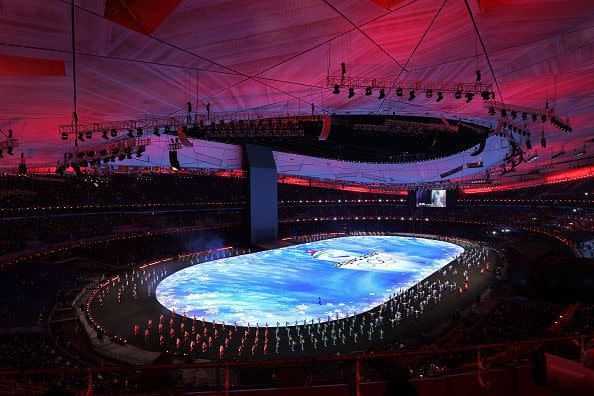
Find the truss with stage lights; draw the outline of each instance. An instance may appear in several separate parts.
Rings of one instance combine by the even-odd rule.
[[[506,103],[506,104],[492,100],[483,102],[483,107],[487,109],[492,116],[498,113],[503,117],[509,117],[514,120],[518,117],[526,121],[530,119],[534,122],[540,120],[543,122],[550,120],[551,124],[564,131],[570,132],[573,130],[570,123],[569,118],[563,119],[555,113],[554,109],[550,108],[539,109],[530,107],[519,106]]]
[[[327,86],[333,88],[335,93],[340,93],[340,88],[359,89],[365,89],[365,96],[371,96],[373,90],[379,90],[379,98],[383,99],[386,94],[385,89],[395,89],[397,96],[401,96],[404,91],[425,91],[428,98],[430,98],[435,94],[439,98],[441,93],[452,93],[456,94],[456,98],[460,99],[463,94],[480,94],[484,100],[494,99],[493,85],[490,83],[483,83],[479,81],[470,83],[464,82],[447,82],[433,81],[411,80],[401,80],[376,78],[333,76],[327,76]],[[351,90],[348,94],[351,95]]]
[[[4,152],[10,155],[13,155],[13,151],[19,144],[18,139],[14,138],[13,135],[12,130],[9,129],[7,134],[0,130],[2,140],[0,140],[0,158],[4,158]]]
[[[441,124],[433,123],[425,123],[410,121],[386,119],[383,124],[364,124],[358,123],[353,125],[353,130],[357,133],[369,133],[381,135],[392,135],[396,134],[403,135],[414,135],[425,134],[428,132],[433,132],[454,133],[458,132],[458,126],[450,124],[447,120],[443,119]]]
[[[0,141],[0,158],[4,158],[4,152],[5,152],[10,155],[13,155],[13,152],[14,148],[18,147],[19,143],[18,139],[12,138],[8,138],[5,140]]]
[[[80,148],[64,153],[64,164],[75,163],[82,167],[92,166],[96,166],[102,163],[115,162],[117,158],[120,162],[126,159],[132,159],[132,156],[141,157],[146,150],[146,147],[151,144],[151,140],[147,138],[128,138],[120,140],[115,140],[91,146],[88,146],[83,149]]]
[[[249,135],[248,128],[255,128],[256,133],[262,133],[253,136],[302,136],[303,131],[299,134],[297,130],[301,129],[299,122],[312,121],[323,121],[324,115],[320,114],[253,113],[219,113],[213,114],[191,113],[184,116],[179,116],[118,121],[109,121],[90,123],[67,124],[59,126],[59,133],[64,141],[71,135],[79,136],[79,140],[90,139],[94,134],[101,133],[104,139],[117,136],[120,131],[127,131],[129,138],[135,132],[140,137],[144,132],[151,131],[157,135],[162,128],[166,133],[173,131],[179,126],[185,126],[189,128],[202,128],[213,133],[220,133],[226,135],[220,137]]]

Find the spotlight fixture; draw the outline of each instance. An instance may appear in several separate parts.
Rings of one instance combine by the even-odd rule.
[[[527,112],[522,112],[522,120],[526,120],[527,118]]]
[[[403,89],[401,88],[397,88],[396,91],[396,95],[399,96],[403,96]]]
[[[136,155],[137,158],[141,157],[142,155],[145,151],[146,150],[144,145],[142,145],[138,147]]]
[[[80,132],[78,134],[78,140],[80,141],[84,141],[85,139],[83,138],[83,134],[84,133]]]
[[[500,111],[501,117],[505,117],[507,116],[507,112],[506,109],[501,109]]]
[[[369,86],[365,88],[365,96],[371,96],[372,94],[372,88]]]
[[[332,93],[335,94],[340,94],[340,87],[337,83],[335,86],[334,84],[334,88]]]
[[[484,101],[486,101],[490,99],[491,95],[492,94],[488,91],[483,91],[482,93],[481,91],[481,96]]]
[[[141,127],[138,127],[136,130],[138,138],[139,137],[141,137],[143,135],[143,131]]]
[[[91,138],[92,140],[92,132],[88,131],[85,133],[86,139],[90,140]]]
[[[469,103],[473,100],[474,96],[474,93],[468,92],[465,95],[466,99],[465,103]]]
[[[133,138],[134,137],[133,132],[133,130],[132,129],[128,129],[127,135],[129,138]]]
[[[109,138],[107,134],[107,130],[104,130],[102,133],[102,138],[106,140],[110,139]]]
[[[541,118],[541,119],[543,123],[546,122],[547,118],[547,117],[546,115],[542,115]]]
[[[380,99],[380,100],[385,98],[386,97],[385,92],[385,91],[383,88],[379,90],[379,94],[378,99]]]
[[[116,129],[111,129],[111,137],[117,137],[118,132],[117,131]]]
[[[462,95],[462,92],[460,91],[456,91],[454,97],[455,95],[455,99],[461,99]]]
[[[426,98],[432,98],[433,94],[433,90],[429,89],[431,90],[427,90],[426,93]]]
[[[414,90],[411,90],[410,92],[409,90],[409,94],[408,101],[411,101],[415,99],[416,97]]]
[[[8,146],[6,150],[7,154],[12,155],[13,155],[13,148],[12,146]]]
[[[495,108],[492,106],[490,106],[488,110],[489,114],[491,115],[495,115],[496,111],[495,113]]]
[[[537,121],[537,116],[536,114],[532,114],[532,121],[535,122]]]
[[[516,110],[512,110],[511,113],[511,115],[513,119],[517,118],[517,112]]]
[[[160,136],[159,128],[157,127],[155,127],[153,131],[153,134],[156,136]]]
[[[64,140],[68,140],[68,133],[66,132],[62,132],[61,135],[61,139]]]
[[[437,97],[436,102],[438,102],[442,101],[444,97],[443,98],[443,93],[441,92],[437,92]]]
[[[355,96],[354,88],[352,87],[350,89],[349,87],[348,93],[349,91],[348,95],[348,98],[351,98]]]
[[[119,155],[118,158],[119,161],[122,161],[126,159],[126,155],[122,153],[122,154]]]

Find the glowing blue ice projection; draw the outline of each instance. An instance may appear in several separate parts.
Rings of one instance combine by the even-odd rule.
[[[385,301],[389,294],[413,285],[447,264],[464,251],[463,247],[447,242],[422,238],[391,236],[348,236],[227,258],[199,264],[181,270],[164,279],[157,287],[156,294],[158,301],[170,310],[208,320],[227,323],[272,325],[315,320],[327,321],[328,315],[333,319],[366,311]]]

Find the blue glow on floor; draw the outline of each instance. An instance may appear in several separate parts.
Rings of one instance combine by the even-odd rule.
[[[271,325],[308,321],[312,319],[326,321],[329,315],[334,320],[337,314],[341,317],[366,311],[385,301],[388,295],[401,289],[410,287],[446,265],[465,250],[461,247],[451,243],[429,239],[394,236],[348,236],[227,258],[199,264],[181,270],[164,279],[157,287],[156,294],[158,301],[164,306],[181,314],[227,323]]]

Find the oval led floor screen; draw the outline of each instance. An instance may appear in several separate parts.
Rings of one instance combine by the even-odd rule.
[[[415,284],[449,263],[464,251],[462,247],[452,243],[431,239],[396,236],[347,236],[200,263],[181,270],[164,279],[157,287],[156,294],[158,301],[167,308],[190,317],[231,324],[250,325],[282,325],[316,321],[324,322],[364,312],[382,303],[392,294]]]

